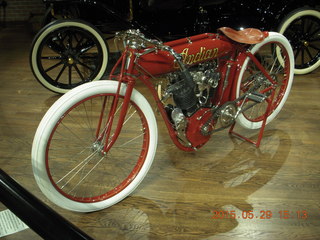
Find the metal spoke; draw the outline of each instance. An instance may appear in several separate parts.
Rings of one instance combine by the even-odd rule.
[[[315,28],[317,29],[315,30],[311,33],[308,35],[312,36],[316,34],[316,33],[320,31],[320,27],[317,27],[319,28]]]
[[[61,56],[42,56],[41,59],[50,60],[60,60],[64,58]]]
[[[300,21],[302,21],[301,28],[301,33],[302,33],[306,32],[304,31],[305,25],[305,19],[304,18]]]
[[[301,55],[301,60],[302,66],[305,62],[304,61],[304,50],[302,50]]]
[[[277,61],[275,57],[274,60],[272,64],[271,63],[271,68],[269,72],[269,74],[272,73],[274,68],[276,64],[276,60]]]
[[[97,139],[99,139],[102,135],[103,133],[103,137],[101,141],[101,142],[105,141],[106,137],[106,131],[108,128],[110,124],[110,122],[107,122],[105,125],[105,126],[102,130],[100,135],[99,135]],[[123,103],[122,102],[118,108],[117,108],[115,113],[114,114],[115,117],[119,111],[122,107]],[[111,139],[114,134],[112,134],[110,138]]]
[[[71,114],[67,114],[68,118],[69,119],[71,120],[73,125],[77,125],[83,129],[87,129],[90,134],[90,126],[84,121],[82,121],[84,125],[84,127],[79,120],[82,120],[82,118],[78,118],[77,121]],[[68,130],[71,134],[73,136],[82,144],[83,144],[82,148],[85,148],[87,144],[84,140],[79,137],[78,136],[77,134],[64,124],[64,122],[61,122],[62,126]],[[95,137],[91,138],[94,139],[94,138]]]
[[[84,121],[84,124],[88,127],[84,128],[87,129],[89,134],[90,136],[91,134],[92,139],[95,139],[95,136],[93,135],[94,131],[93,132],[93,127],[92,118],[93,120],[92,113],[93,113],[92,108],[92,99],[90,100],[91,106],[91,114],[90,118],[89,115],[85,101],[83,104],[82,103],[86,116],[86,121]]]
[[[55,52],[56,53],[60,55],[63,51],[64,51],[65,47],[64,45],[61,45],[55,42],[52,41],[46,44],[48,48]]]
[[[306,51],[311,61],[313,58],[313,57],[309,49],[307,47]]]
[[[69,73],[68,71],[69,81],[68,82],[70,86],[72,83],[72,66],[69,66],[69,71],[68,69]]]
[[[69,132],[70,132],[71,135],[75,137],[75,139],[79,140],[79,144],[81,143],[83,146],[83,148],[86,148],[87,144],[88,146],[87,142],[86,142],[77,135],[77,134],[64,124],[63,120],[61,123],[61,125]],[[71,118],[74,122],[78,122],[76,121],[74,121],[74,119],[68,115],[70,119]]]
[[[81,73],[78,67],[76,66],[78,65],[74,65],[74,67],[80,77],[82,81],[85,81],[85,79],[83,75]]]
[[[320,48],[315,46],[316,45],[310,44],[309,47],[314,49],[320,51]]]
[[[138,111],[134,110],[133,113],[130,114],[124,121],[123,126],[126,125],[126,124],[133,116]],[[131,142],[144,134],[143,132],[142,134],[141,134],[138,136],[132,139],[127,142],[122,144],[121,146],[125,145],[130,142]],[[130,112],[132,107],[132,105],[131,105],[127,112]],[[112,138],[114,134],[113,133],[110,137],[111,140]]]
[[[135,140],[144,135],[144,132],[141,133],[141,134],[137,136],[130,140],[129,140],[126,142],[120,145],[119,147],[122,147],[130,143]]]
[[[294,58],[297,59],[301,50],[301,48],[298,48],[296,53],[295,54]]]
[[[76,171],[69,179],[61,188],[62,189],[79,173],[91,160],[93,156],[95,156],[97,154],[98,150],[96,150],[87,157],[76,166],[72,169],[70,171],[57,181],[57,183],[60,183],[62,181],[72,173],[75,171]]]
[[[61,34],[62,36],[62,33],[58,33],[58,35],[57,36],[60,42],[61,46],[63,46],[65,49],[65,46],[64,41],[67,36],[67,34],[66,32],[62,38]]]
[[[44,72],[48,72],[52,70],[62,64],[63,64],[63,61],[61,61],[57,63],[45,70]]]
[[[97,54],[93,54],[95,55],[83,55],[79,56],[80,58],[85,59],[97,59],[98,58]]]
[[[313,20],[312,23],[311,21],[308,27],[306,32],[309,33],[310,32],[312,27],[314,24]]]
[[[61,76],[64,71],[66,67],[66,65],[64,65],[62,69],[60,71],[58,75],[54,81],[57,82]]]
[[[67,35],[68,35],[68,40],[69,48],[71,48],[71,50],[73,46],[72,41],[73,32],[71,32],[69,31]]]
[[[74,186],[69,192],[70,193],[81,184],[94,169],[98,166],[105,157],[104,156],[92,167],[94,168],[91,168],[89,172]],[[67,184],[68,183],[66,183],[62,188]],[[83,165],[82,169],[84,167]],[[81,169],[78,171],[79,172]],[[69,182],[71,179],[68,181]]]
[[[94,42],[92,45],[91,41],[89,44],[88,42],[88,40],[84,45],[83,43],[83,47],[84,48],[80,49],[80,53],[82,54],[86,52],[92,48],[96,46],[96,45]],[[86,45],[87,43],[87,47]]]
[[[309,42],[313,42],[320,41],[320,37],[318,38],[314,38],[309,40]]]
[[[78,63],[84,67],[92,71],[96,70],[94,69],[96,68],[91,67],[86,64],[85,64],[80,61]]]
[[[127,120],[126,118],[123,124],[124,125],[131,119],[136,112],[136,109],[130,116],[128,116]],[[129,111],[128,109],[128,112],[131,110],[132,106],[131,104]]]
[[[78,49],[81,44],[85,38],[82,34],[80,40],[77,40],[77,44],[75,48]]]

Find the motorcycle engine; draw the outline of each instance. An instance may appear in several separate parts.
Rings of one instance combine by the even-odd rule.
[[[217,63],[214,61],[199,64],[188,69],[195,85],[195,89],[188,89],[183,80],[182,74],[180,72],[176,72],[170,73],[166,76],[169,81],[169,85],[168,92],[172,93],[175,103],[177,107],[187,111],[187,113],[189,116],[193,114],[195,109],[205,106],[209,104],[209,100],[214,90],[217,86],[220,78],[220,74],[217,70]]]
[[[200,147],[209,140],[210,136],[202,134],[201,129],[204,124],[208,121],[212,115],[211,106],[212,108],[212,100],[215,90],[219,83],[220,75],[217,69],[217,63],[214,61],[199,64],[188,69],[193,79],[194,85],[193,89],[187,86],[180,72],[176,72],[167,74],[167,78],[169,83],[166,92],[167,95],[172,95],[173,100],[173,104],[168,104],[166,107],[167,112],[178,133],[179,137],[186,146],[199,148]],[[213,124],[207,127],[209,131],[213,129]]]

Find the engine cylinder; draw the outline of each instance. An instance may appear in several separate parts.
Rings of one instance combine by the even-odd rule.
[[[174,84],[174,88],[172,92],[173,94],[173,98],[176,105],[183,110],[185,110],[188,112],[192,112],[196,109],[197,103],[197,98],[194,92],[194,89],[187,84],[184,80],[182,80]]]

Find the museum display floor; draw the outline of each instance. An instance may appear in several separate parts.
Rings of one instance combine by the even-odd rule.
[[[142,240],[176,240],[206,239],[211,240],[268,239],[319,239],[320,233],[320,76],[320,69],[306,75],[295,76],[293,86],[287,102],[277,118],[266,127],[264,137],[259,148],[228,135],[227,129],[215,134],[205,146],[195,153],[181,152],[171,141],[161,117],[156,113],[159,131],[159,139],[157,151],[152,167],[139,187],[126,199],[107,209],[91,213],[75,213],[60,208],[54,205],[42,194],[33,177],[31,162],[31,150],[34,134],[41,119],[47,110],[59,96],[41,86],[32,74],[29,64],[29,53],[33,36],[24,25],[0,29],[0,167],[30,192],[93,238],[99,240],[111,239]],[[35,240],[41,238],[29,228],[17,233],[0,238],[8,240]],[[258,131],[248,131],[248,136],[255,137]],[[0,212],[7,208],[0,202]],[[141,92],[145,91],[139,86]]]

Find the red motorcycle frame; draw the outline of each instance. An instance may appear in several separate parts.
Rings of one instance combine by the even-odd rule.
[[[247,29],[240,31],[235,31],[229,28],[221,28],[219,33],[206,33],[165,43],[147,38],[138,30],[128,30],[116,35],[116,42],[122,41],[124,45],[121,56],[110,73],[110,80],[91,82],[75,88],[64,95],[49,109],[39,125],[33,142],[32,161],[35,178],[43,193],[52,201],[63,208],[83,212],[94,211],[111,206],[128,196],[140,183],[147,174],[155,155],[157,143],[157,126],[153,111],[147,100],[135,88],[139,80],[145,85],[155,100],[172,140],[178,148],[184,151],[194,151],[206,144],[214,132],[228,128],[230,133],[259,146],[261,141],[265,125],[277,116],[288,96],[292,84],[294,64],[292,49],[287,39],[282,34],[271,32],[262,32],[256,29]],[[253,141],[234,132],[236,122],[248,129],[260,129],[257,141]],[[81,38],[76,45],[82,44]]]
[[[218,103],[220,107],[227,102],[236,100],[236,84],[235,80],[239,78],[239,73],[245,59],[249,57],[272,84],[270,87],[265,89],[262,93],[274,90],[276,83],[270,76],[254,55],[247,51],[248,45],[261,42],[264,38],[268,36],[268,32],[260,32],[254,29],[248,29],[243,32],[235,32],[228,28],[221,28],[222,31],[230,37],[219,34],[206,33],[165,43],[164,45],[170,47],[177,53],[182,55],[182,62],[189,67],[195,64],[219,58],[225,58],[221,64],[220,72],[223,82],[219,84],[215,97],[211,102]],[[184,151],[193,151],[202,146],[209,140],[210,136],[203,136],[199,133],[203,123],[191,125],[187,130],[194,143],[190,146],[183,145],[178,139],[177,133],[172,126],[158,93],[153,84],[152,77],[179,70],[174,57],[164,50],[156,50],[156,48],[149,48],[152,50],[143,50],[142,52],[128,45],[110,74],[110,79],[114,79],[122,83],[126,83],[128,87],[125,97],[124,105],[122,109],[121,116],[116,132],[111,142],[115,141],[121,130],[126,112],[126,107],[130,98],[131,93],[137,80],[136,76],[140,74],[135,68],[137,63],[144,72],[138,79],[144,83],[152,94],[168,129],[170,137],[177,147]],[[266,98],[269,107],[263,116],[263,123],[261,127],[260,133],[256,142],[240,135],[233,131],[235,122],[231,127],[229,132],[254,144],[259,147],[263,134],[264,129],[274,95],[273,93],[270,98]],[[203,109],[198,113],[188,118],[188,122],[204,113],[209,109]],[[113,145],[106,143],[104,150],[107,152]],[[119,76],[114,74],[115,70],[120,67],[121,68]],[[129,62],[128,66],[125,68],[126,62]],[[235,40],[230,40],[231,36]],[[154,40],[149,42],[155,43]],[[119,83],[118,94],[120,89]]]

